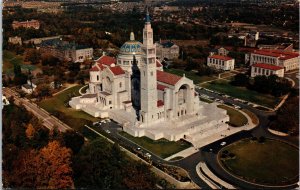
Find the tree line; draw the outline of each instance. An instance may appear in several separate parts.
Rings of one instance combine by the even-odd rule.
[[[54,189],[87,188],[114,189],[153,189],[159,180],[149,169],[149,166],[133,160],[127,156],[120,149],[118,144],[111,144],[106,140],[102,138],[98,138],[91,140],[85,142],[83,136],[79,133],[72,130],[61,133],[56,130],[49,130],[43,127],[41,122],[34,116],[26,111],[24,107],[15,105],[11,99],[12,104],[3,108],[3,183],[5,188],[37,188]]]

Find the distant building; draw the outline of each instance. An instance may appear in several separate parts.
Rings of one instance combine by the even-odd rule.
[[[23,85],[22,86],[21,88],[24,92],[28,94],[32,94],[35,89],[36,89],[37,85],[32,82],[29,80],[27,80],[27,83]]]
[[[3,95],[2,96],[2,110],[3,108],[3,107],[10,104],[7,98]]]
[[[215,67],[216,69],[227,70],[234,70],[235,60],[232,58],[227,56],[219,55],[212,55],[207,58],[207,65],[210,67]]]
[[[285,71],[287,71],[297,69],[299,68],[299,53],[291,52],[287,52],[279,50],[256,50],[252,53],[251,54],[250,61],[250,65],[256,64],[257,63],[261,63],[273,65],[283,67]]]
[[[39,29],[40,28],[40,24],[38,20],[32,20],[28,21],[29,20],[20,22],[16,21],[13,21],[12,26],[13,29],[16,29],[22,27],[26,28],[30,28]]]
[[[16,36],[14,37],[9,37],[8,42],[12,44],[17,44],[22,45],[22,41],[21,37]]]
[[[52,36],[48,37],[38,38],[33,38],[25,41],[22,43],[26,44],[31,43],[35,45],[41,44],[43,41],[56,39],[58,40],[62,37],[60,36]]]
[[[175,59],[179,57],[179,46],[170,41],[166,41],[168,42],[157,42],[156,45],[156,49],[157,57],[159,60],[163,60],[164,58],[171,59]]]
[[[281,43],[279,44],[269,45],[261,44],[257,46],[260,49],[266,49],[273,50],[271,49],[276,50],[281,50],[287,52],[293,52],[293,43]]]
[[[279,77],[283,77],[284,75],[284,68],[282,67],[268,64],[260,63],[256,63],[251,66],[251,77],[254,77],[260,75],[270,76],[271,75],[277,75]]]
[[[93,55],[93,48],[90,48],[85,46],[79,45],[73,42],[70,42],[64,41],[60,39],[52,39],[50,40],[46,40],[41,43],[39,47],[40,51],[43,53],[48,53],[61,60],[63,60],[75,62],[85,62],[83,61],[88,60],[92,59]]]

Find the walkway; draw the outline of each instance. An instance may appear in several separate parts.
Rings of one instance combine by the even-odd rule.
[[[251,118],[244,112],[240,110],[238,111],[240,112],[247,118],[248,122],[246,125],[239,127],[229,127],[228,130],[222,131],[219,132],[205,138],[201,139],[198,141],[193,143],[196,148],[200,148],[205,146],[213,142],[217,141],[226,137],[244,130],[248,130],[248,131],[256,127],[257,125],[253,123]]]
[[[83,89],[89,85],[85,85],[79,89],[79,94],[81,95],[83,95],[86,94],[81,92],[82,90]]]
[[[163,160],[169,161],[173,158],[178,157],[182,157],[184,158],[189,156],[199,151],[198,150],[198,149],[193,148],[195,147],[192,147],[188,148],[179,152],[168,157]]]
[[[65,91],[66,90],[75,86],[79,84],[67,84],[67,87],[64,89],[56,93],[55,93],[51,95],[55,96]]]
[[[214,189],[222,189],[220,188],[225,187],[227,189],[235,189],[237,188],[228,183],[224,181],[218,177],[212,172],[210,170],[204,162],[200,162],[196,167],[197,174],[198,174],[201,179],[205,181],[208,185]]]

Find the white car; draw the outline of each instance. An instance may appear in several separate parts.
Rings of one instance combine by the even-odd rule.
[[[109,134],[112,133],[108,130],[105,131]]]
[[[226,142],[225,141],[220,144],[222,146],[226,145]]]
[[[151,157],[151,154],[150,153],[146,153],[145,156],[149,158]]]

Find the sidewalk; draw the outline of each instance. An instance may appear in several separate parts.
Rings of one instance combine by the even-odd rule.
[[[239,111],[248,119],[248,123],[246,125],[239,127],[229,127],[229,130],[222,131],[208,137],[201,139],[200,139],[196,142],[193,143],[195,147],[196,148],[200,148],[218,140],[223,139],[223,138],[231,135],[235,133],[239,132],[243,130],[250,130],[258,126],[253,123],[251,118],[244,112],[240,110]]]
[[[208,185],[214,189],[220,189],[219,185],[220,185],[227,189],[235,189],[237,188],[228,183],[224,181],[211,172],[210,170],[204,162],[200,162],[196,167],[196,171],[199,177],[205,181]],[[200,168],[201,168],[203,172],[201,172]],[[207,176],[209,177],[206,177]]]
[[[168,157],[163,160],[169,161],[173,158],[178,157],[184,157],[184,158],[189,156],[199,151],[193,147],[189,147],[191,148],[188,148],[179,152]]]
[[[79,84],[68,84],[66,88],[58,92],[53,94],[53,96],[55,96],[65,91],[66,90],[75,86]]]

